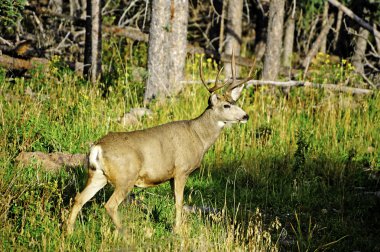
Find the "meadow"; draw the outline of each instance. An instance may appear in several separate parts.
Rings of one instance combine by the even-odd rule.
[[[144,117],[135,125],[125,125],[117,119],[132,108],[143,107],[143,82],[134,80],[131,64],[121,65],[117,77],[94,85],[78,77],[56,58],[48,69],[38,69],[30,73],[30,77],[9,77],[4,69],[0,71],[0,196],[1,251],[130,251],[160,250],[202,251],[380,251],[380,199],[373,192],[379,192],[380,152],[380,96],[378,91],[368,97],[334,92],[321,89],[293,88],[287,96],[270,87],[247,88],[239,102],[251,118],[248,123],[227,128],[206,155],[199,170],[190,176],[185,189],[185,204],[208,210],[187,213],[182,235],[172,233],[174,218],[174,199],[168,183],[148,189],[134,189],[131,197],[119,208],[130,236],[126,240],[119,236],[104,208],[104,204],[112,192],[112,187],[108,186],[99,192],[95,198],[86,204],[78,218],[73,236],[65,236],[64,223],[68,216],[72,198],[83,188],[86,178],[86,169],[66,170],[47,172],[37,165],[18,167],[14,160],[21,151],[86,153],[91,143],[110,131],[126,131],[145,128],[175,120],[189,119],[198,116],[207,106],[207,92],[202,85],[189,85],[177,96],[148,104],[152,114]],[[321,70],[310,76],[311,80],[322,83],[338,82],[352,72],[345,61],[333,66],[328,63],[318,66]],[[186,70],[188,79],[198,79],[197,64],[200,57],[189,57]],[[217,66],[212,60],[204,61],[206,78],[214,79]]]

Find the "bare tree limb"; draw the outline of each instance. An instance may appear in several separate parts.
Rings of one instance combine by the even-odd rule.
[[[343,86],[335,84],[324,84],[314,83],[306,81],[287,81],[283,82],[279,81],[257,80],[251,80],[246,83],[248,89],[250,86],[263,86],[267,85],[279,87],[307,87],[314,88],[327,89],[335,91],[356,94],[365,95],[369,95],[374,93],[374,91],[373,90]],[[201,84],[202,82],[197,80],[191,81],[184,80],[183,83],[192,84]],[[208,83],[212,83],[215,81],[213,80],[207,80],[204,82]]]
[[[12,43],[9,41],[1,37],[0,38],[0,43],[3,44],[7,45],[8,46],[13,47],[13,43]]]
[[[330,15],[328,22],[325,24],[320,33],[318,37],[313,44],[311,49],[310,50],[303,61],[302,65],[305,67],[305,72],[304,74],[306,75],[308,67],[311,61],[315,56],[317,54],[323,40],[327,35],[334,21],[334,19],[333,15]]]
[[[337,43],[339,39],[339,36],[342,23],[343,15],[343,11],[341,10],[340,9],[337,16],[337,20],[335,30],[335,34],[333,42],[333,48],[336,49]]]
[[[361,26],[369,31],[373,34],[378,38],[380,38],[380,32],[375,29],[374,29],[373,25],[368,24],[368,23],[358,16],[351,10],[336,0],[328,0],[330,4],[334,5],[336,7],[341,10],[348,16],[354,20]]]

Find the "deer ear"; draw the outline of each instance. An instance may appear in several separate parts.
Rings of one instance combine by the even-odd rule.
[[[211,105],[212,106],[216,105],[217,102],[219,98],[218,98],[217,94],[212,94],[210,98],[209,99],[209,107]]]
[[[231,97],[233,101],[237,101],[239,98],[243,89],[244,89],[244,85],[241,85],[236,87],[232,90],[231,91]]]

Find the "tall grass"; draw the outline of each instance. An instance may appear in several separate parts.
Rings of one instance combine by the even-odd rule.
[[[0,90],[0,186],[1,198],[0,213],[2,250],[44,250],[48,251],[65,250],[246,250],[254,251],[282,250],[324,250],[330,248],[337,250],[380,250],[377,234],[379,227],[379,199],[368,192],[379,190],[378,180],[372,178],[380,168],[380,127],[380,96],[376,94],[369,98],[309,89],[293,89],[287,97],[264,88],[246,90],[240,102],[251,118],[246,125],[236,125],[226,130],[206,155],[200,169],[190,177],[185,190],[185,203],[217,211],[187,214],[183,234],[179,236],[172,233],[174,218],[174,206],[170,186],[166,184],[145,190],[135,189],[132,198],[122,205],[121,212],[130,235],[126,240],[118,236],[103,206],[113,189],[107,187],[85,206],[80,215],[73,236],[64,236],[63,223],[67,219],[71,198],[85,186],[86,170],[66,171],[51,173],[45,172],[36,165],[18,168],[13,159],[22,151],[86,153],[90,144],[109,131],[127,131],[149,127],[175,120],[188,119],[198,116],[207,105],[207,92],[200,85],[188,86],[179,96],[148,105],[154,114],[142,118],[137,125],[123,125],[118,119],[132,108],[141,106],[142,83],[136,83],[129,74],[123,74],[107,85],[92,86],[68,70],[56,59],[48,71],[35,71],[30,79],[6,77],[4,71],[0,73],[2,84]],[[188,78],[196,77],[199,57],[189,59],[187,66]],[[217,66],[210,60],[204,62],[206,75],[212,78]],[[130,69],[123,69],[120,73],[129,73]]]

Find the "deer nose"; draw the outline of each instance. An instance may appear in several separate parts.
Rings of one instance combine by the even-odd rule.
[[[244,120],[248,120],[249,119],[249,115],[247,114],[245,114],[242,119]]]

